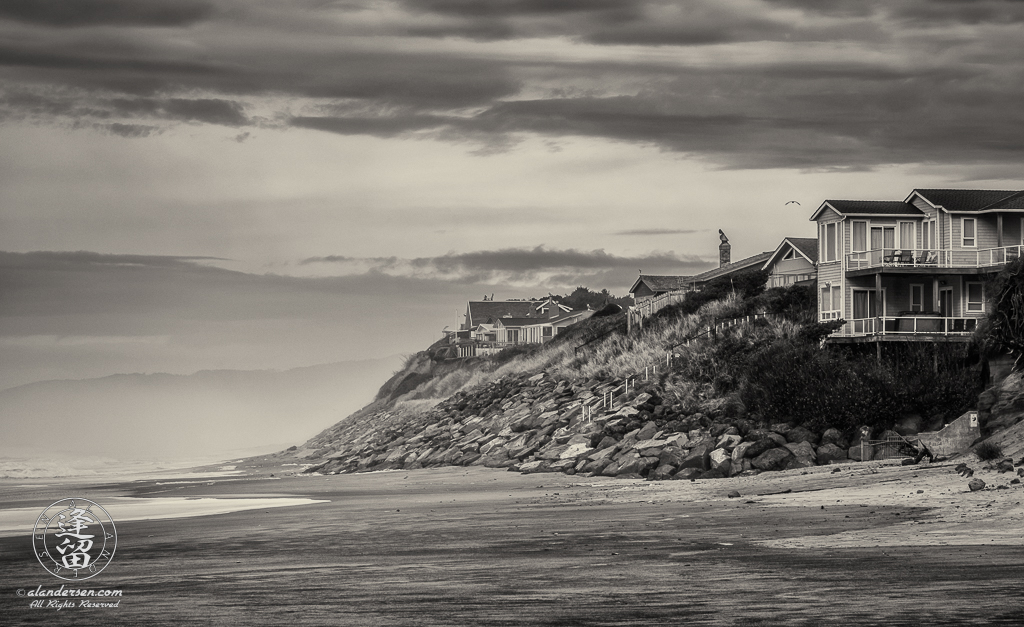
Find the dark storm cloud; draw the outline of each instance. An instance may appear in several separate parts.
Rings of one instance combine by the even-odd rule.
[[[551,249],[539,246],[534,248],[515,248],[447,254],[442,256],[407,259],[388,257],[363,259],[343,256],[314,257],[303,260],[301,264],[328,263],[367,266],[376,271],[392,275],[427,277],[461,283],[539,282],[548,285],[574,285],[583,284],[598,285],[619,285],[630,280],[621,277],[635,275],[638,268],[658,268],[687,275],[707,268],[710,263],[694,255],[678,255],[671,253],[654,253],[638,256],[619,256],[600,250]]]
[[[408,0],[391,4],[305,2],[283,5],[216,0],[216,4],[154,2],[137,5],[150,16],[180,5],[180,15],[209,20],[200,28],[139,29],[131,21],[98,28],[78,14],[81,28],[54,27],[53,17],[12,26],[2,18],[28,20],[26,4],[0,15],[0,114],[4,119],[67,120],[127,137],[144,137],[181,122],[240,127],[282,125],[341,134],[390,138],[424,134],[439,140],[477,144],[480,155],[508,149],[525,136],[581,136],[644,144],[701,158],[724,167],[870,168],[891,163],[1024,163],[1024,67],[1024,43],[1012,27],[1024,17],[1024,1],[988,0],[966,3],[925,0],[874,2],[779,0],[746,3],[579,0],[505,0],[484,3],[459,0]],[[453,40],[512,40],[527,37],[548,42],[550,55],[504,41],[492,45]],[[89,7],[120,5],[96,0]]]
[[[159,131],[159,127],[145,125],[133,124],[112,123],[110,124],[97,124],[96,127],[118,136],[129,138],[138,138],[147,137]]]
[[[488,17],[499,16],[539,15],[561,15],[593,12],[632,15],[636,15],[635,6],[639,3],[622,0],[496,0],[481,3],[477,0],[404,0],[402,4],[415,10],[459,16]]]
[[[1020,0],[887,0],[879,2],[865,2],[861,0],[766,0],[771,4],[799,9],[808,13],[839,17],[864,17],[875,15],[888,19],[923,24],[970,24],[1018,22],[1024,20],[1024,2]]]
[[[134,25],[167,27],[172,26],[186,26],[209,17],[213,12],[213,7],[209,2],[190,0],[5,0],[0,5],[0,18],[7,18],[19,21],[63,27],[102,25]]]
[[[638,257],[625,257],[607,253],[603,250],[582,251],[573,249],[554,250],[539,246],[532,249],[509,248],[491,251],[481,251],[453,254],[436,257],[412,259],[412,265],[422,267],[433,267],[443,271],[462,269],[492,270],[518,272],[526,272],[558,268],[603,269],[621,267],[633,267],[637,264],[699,264],[706,263],[698,258],[681,259],[674,255],[666,253],[654,254]]]
[[[413,114],[404,116],[353,117],[294,117],[289,120],[289,124],[296,127],[325,131],[346,135],[368,135],[385,138],[392,137],[413,131],[429,130],[447,126],[451,123],[451,119],[439,116]]]

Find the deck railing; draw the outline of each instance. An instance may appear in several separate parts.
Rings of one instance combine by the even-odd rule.
[[[847,268],[851,270],[871,268],[982,268],[1001,265],[1012,261],[1024,255],[1024,246],[1019,245],[974,250],[966,249],[950,250],[938,249],[882,248],[861,252],[847,254]]]
[[[937,335],[971,335],[977,327],[978,318],[968,317],[903,316],[902,316],[851,319],[847,323],[832,335],[836,337],[859,337],[877,335],[911,336],[918,335],[932,336]]]
[[[663,309],[667,307],[680,302],[685,299],[689,292],[687,291],[674,291],[665,293],[649,298],[647,298],[628,308],[627,313],[627,331],[630,332],[635,328],[643,329],[643,321],[647,318],[652,316]]]
[[[801,274],[773,274],[768,276],[767,288],[786,287],[801,281],[812,280],[818,276],[814,273],[803,273]]]

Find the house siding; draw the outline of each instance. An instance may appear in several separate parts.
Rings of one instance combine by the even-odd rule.
[[[824,310],[821,293],[821,289],[826,283],[830,282],[834,285],[838,285],[842,286],[844,282],[843,271],[841,264],[827,264],[818,268],[817,293],[819,320],[821,319],[821,314]],[[840,313],[840,317],[846,317],[845,313],[849,310],[845,307]]]

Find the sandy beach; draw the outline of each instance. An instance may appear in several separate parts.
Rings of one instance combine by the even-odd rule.
[[[1024,578],[1024,489],[1008,475],[973,467],[992,489],[971,493],[951,463],[900,467],[867,462],[719,480],[651,482],[545,474],[523,475],[485,468],[456,468],[328,476],[297,476],[294,466],[239,466],[243,474],[230,477],[62,485],[56,481],[12,481],[0,486],[0,518],[16,509],[30,511],[71,495],[110,505],[119,535],[116,556],[104,573],[81,583],[63,582],[43,571],[31,551],[31,528],[0,537],[3,624],[532,625],[836,625],[1021,624],[1020,583]],[[30,608],[23,591],[61,586],[123,591],[117,607]],[[225,513],[234,498],[244,510]]]

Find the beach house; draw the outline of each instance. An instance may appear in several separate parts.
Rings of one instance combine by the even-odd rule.
[[[985,281],[1024,252],[1024,192],[1000,190],[915,189],[902,201],[825,200],[810,218],[818,227],[818,320],[844,319],[848,322],[829,340],[851,342],[902,340],[966,340],[986,313]]]

